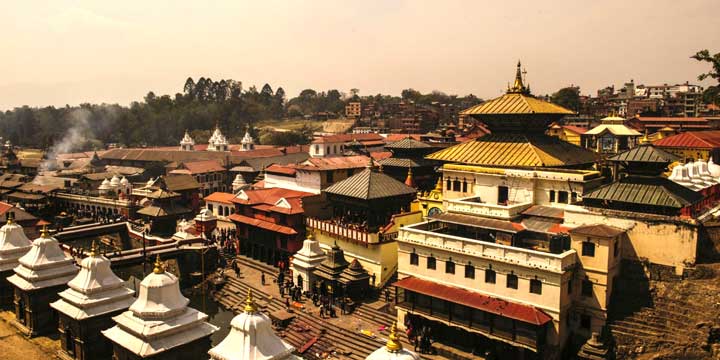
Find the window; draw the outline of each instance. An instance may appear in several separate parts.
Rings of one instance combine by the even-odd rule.
[[[506,186],[499,186],[498,189],[498,201],[497,199],[498,204],[505,204],[508,202],[509,196],[509,188]]]
[[[559,191],[558,194],[558,203],[568,203],[568,192],[566,191]]]
[[[474,279],[475,277],[475,270],[474,266],[470,263],[468,263],[465,267],[465,278]]]
[[[334,176],[334,172],[335,171],[331,170],[326,173],[327,183],[332,183],[334,179],[333,174]]]
[[[589,241],[586,241],[582,242],[582,254],[583,256],[594,257],[595,253],[595,244]]]
[[[571,203],[573,203],[577,202],[578,198],[578,196],[577,192],[571,192]]]
[[[573,286],[573,282],[572,279],[569,279],[567,285],[567,293],[570,294],[572,293]]]
[[[445,273],[452,274],[456,273],[455,272],[455,265],[451,258],[445,263]]]
[[[512,273],[507,275],[506,286],[508,288],[517,289],[518,287],[518,277]]]
[[[491,269],[487,269],[486,271],[485,269],[485,283],[489,283],[494,284],[496,283],[496,273],[495,271]]]
[[[468,184],[466,180],[463,180],[462,185],[462,192],[467,192],[468,190]]]
[[[461,182],[457,179],[456,178],[453,182],[453,191],[458,191],[458,193],[461,189]]]
[[[580,327],[583,329],[590,330],[591,326],[591,317],[592,316],[583,314],[583,315],[580,316]]]
[[[315,145],[315,153],[319,153],[320,151],[319,145]]]
[[[326,149],[326,154],[330,154],[330,148],[328,145]]]
[[[451,181],[452,180],[448,179],[446,181],[446,190],[451,190]]]
[[[427,269],[436,269],[436,260],[431,254],[431,256],[427,258]]]
[[[618,256],[619,252],[619,248],[618,244],[619,242],[616,238],[613,242],[613,256],[616,257]]]
[[[413,265],[417,266],[419,263],[419,258],[418,254],[413,252],[413,253],[410,254],[410,264]]]
[[[555,192],[554,190],[550,190],[549,193],[549,202],[555,202]]]
[[[584,279],[582,283],[582,288],[581,295],[587,297],[591,297],[593,294],[593,286],[592,282],[588,279]]]
[[[530,282],[530,293],[537,294],[542,294],[542,283],[540,280],[536,279],[531,279]]]

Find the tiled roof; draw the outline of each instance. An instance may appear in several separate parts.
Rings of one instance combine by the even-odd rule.
[[[439,220],[444,222],[470,226],[503,231],[505,232],[514,233],[520,232],[525,230],[525,227],[521,224],[505,220],[501,220],[482,217],[455,213],[443,213],[429,217],[434,220]]]
[[[421,137],[424,134],[387,134],[386,137],[386,141],[391,142],[399,141],[405,139],[409,137],[417,141],[420,141]]]
[[[235,198],[235,195],[230,193],[219,192],[215,192],[210,194],[202,199],[206,202],[215,202],[227,204],[233,204],[232,200]]]
[[[670,136],[653,142],[653,145],[660,147],[689,148],[693,148],[710,149],[720,147],[720,130],[714,131],[695,131],[685,132]]]
[[[294,176],[296,172],[296,171],[293,167],[289,166],[285,166],[276,164],[273,164],[266,168],[265,167],[265,172],[268,173],[272,173],[284,175]]]
[[[198,161],[186,162],[181,165],[185,168],[190,171],[190,174],[200,174],[214,172],[223,172],[226,170],[221,164],[214,160],[205,160],[203,161]]]
[[[371,152],[370,155],[375,161],[377,161],[388,158],[392,156],[392,152],[386,151],[379,151],[377,152]]]
[[[300,198],[308,196],[314,196],[315,194],[293,190],[278,188],[264,188],[260,189],[243,190],[242,192],[249,198],[246,200],[236,196],[232,201],[239,204],[249,205],[266,204],[273,205],[282,198],[288,199],[295,198]]]
[[[561,114],[565,115],[574,114],[574,112],[558,105],[541,100],[531,96],[519,93],[508,93],[500,97],[480,104],[467,109],[460,112],[460,115],[478,115],[511,114]]]
[[[603,224],[595,224],[591,225],[586,225],[577,227],[570,230],[570,234],[576,234],[580,235],[593,236],[608,238],[612,238],[617,236],[625,232],[625,230]]]
[[[294,166],[297,169],[307,170],[311,171],[324,170],[351,169],[363,168],[367,166],[369,161],[369,157],[362,155],[357,155],[353,156],[341,156],[317,158],[311,158],[298,165]]]
[[[657,148],[655,146],[648,144],[642,144],[632,149],[621,153],[609,158],[610,161],[621,162],[634,162],[657,163],[670,163],[681,160],[678,156]]]
[[[156,206],[152,205],[143,208],[137,211],[138,214],[145,215],[153,217],[160,217],[177,215],[189,213],[191,210],[181,206],[176,205],[170,206]]]
[[[386,149],[424,149],[432,147],[427,144],[413,139],[409,137],[404,138],[404,139],[387,144],[385,146]]]
[[[361,172],[341,181],[340,181],[325,189],[323,192],[366,200],[416,194],[417,190],[385,174],[377,172],[367,168]]]
[[[320,137],[316,139],[312,142],[313,144],[320,143],[339,143],[344,142],[358,141],[363,143],[371,141],[381,141],[384,143],[385,139],[381,135],[374,133],[368,133],[364,134],[347,134],[329,135]]]
[[[616,202],[640,205],[645,205],[675,208],[682,208],[696,203],[701,200],[703,196],[696,192],[663,177],[630,175],[617,181],[598,188],[583,196],[584,201]]]
[[[596,154],[591,151],[578,146],[558,139],[554,137],[543,135],[527,135],[503,133],[491,134],[444,149],[428,155],[427,159],[476,165],[523,167],[560,167],[593,163],[596,159]]]
[[[201,186],[193,176],[186,174],[175,174],[171,175],[165,176],[162,178],[165,183],[168,190],[176,192],[179,191],[192,190],[199,189]]]
[[[449,286],[434,282],[413,277],[408,277],[393,283],[394,286],[466,306],[504,317],[535,325],[543,325],[553,320],[552,317],[541,310],[530,305],[511,302],[498,298],[492,297],[462,288]]]
[[[411,167],[432,166],[432,162],[425,160],[421,159],[417,159],[399,158],[392,157],[381,160],[377,163],[383,166],[400,167],[407,168]]]
[[[583,127],[568,125],[563,125],[562,128],[566,129],[572,132],[579,134],[583,134],[588,131],[588,129]]]
[[[298,232],[292,228],[285,226],[262,220],[238,214],[231,214],[228,218],[233,221],[261,228],[267,230],[284,234],[289,235],[294,235]]]
[[[640,116],[633,119],[642,122],[685,122],[706,123],[708,118],[700,117],[646,117]]]

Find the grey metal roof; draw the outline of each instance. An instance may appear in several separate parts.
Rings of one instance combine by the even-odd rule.
[[[366,200],[384,198],[406,195],[416,194],[417,190],[385,174],[373,171],[369,167],[361,172],[348,178],[338,182],[323,191],[327,193],[362,199]]]
[[[522,212],[523,215],[543,217],[549,218],[564,219],[564,208],[549,206],[535,205]]]
[[[634,175],[626,177],[615,182],[601,187],[583,196],[584,200],[610,201],[635,204],[675,208],[682,208],[702,200],[702,195],[681,185],[662,177],[646,176],[640,176]]]
[[[442,213],[428,217],[431,219],[449,223],[487,229],[497,230],[510,233],[515,233],[525,230],[520,224],[514,225],[511,221],[493,219],[470,215],[451,213]]]
[[[424,149],[432,147],[425,143],[415,140],[410,137],[403,138],[404,139],[384,145],[386,149]]]
[[[649,144],[642,144],[632,149],[621,153],[609,158],[610,161],[619,162],[635,162],[658,163],[670,163],[681,160],[678,156],[657,148]]]
[[[390,157],[390,158],[383,159],[377,162],[382,166],[399,167],[407,168],[412,167],[432,166],[433,164],[429,161],[423,159],[419,159],[399,158]]]

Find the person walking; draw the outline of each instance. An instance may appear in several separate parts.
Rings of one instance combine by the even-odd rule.
[[[266,283],[265,275],[263,271],[261,274],[261,285],[263,285],[263,287]]]
[[[389,289],[386,288],[384,293],[385,297],[385,302],[388,303],[390,302],[390,293]]]
[[[321,304],[319,308],[319,313],[321,318],[324,319],[325,317],[325,308],[324,304]]]

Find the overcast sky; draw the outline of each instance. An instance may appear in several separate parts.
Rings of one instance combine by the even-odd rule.
[[[579,85],[583,94],[595,93],[598,88],[634,79],[636,83],[652,84],[696,82],[696,76],[710,67],[688,58],[698,50],[706,48],[720,53],[719,0],[519,1],[392,1],[265,1],[34,1],[0,0],[0,110],[22,105],[74,105],[82,102],[127,104],[142,97],[151,90],[160,95],[180,92],[187,76],[236,79],[246,87],[268,83],[274,88],[281,85],[290,97],[307,87],[318,90],[359,88],[361,95],[381,93],[397,94],[409,87],[425,92],[436,90],[463,95],[470,93],[486,98],[499,95],[513,78],[516,61],[521,58],[534,93],[545,94],[571,84]]]

